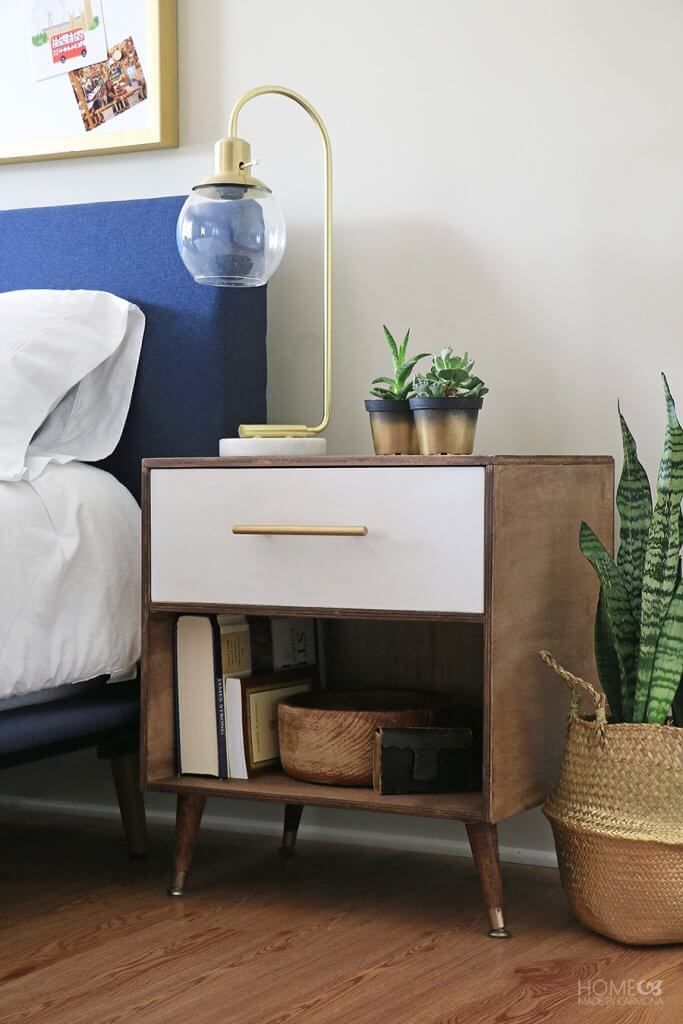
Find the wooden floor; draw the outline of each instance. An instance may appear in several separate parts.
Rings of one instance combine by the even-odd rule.
[[[591,934],[571,919],[554,870],[504,866],[512,940],[487,939],[473,866],[466,860],[300,842],[297,858],[282,866],[273,841],[211,833],[200,836],[191,893],[183,900],[170,900],[164,894],[171,849],[171,830],[154,830],[147,865],[128,865],[116,824],[3,815],[0,819],[0,1021],[4,1024],[125,1024],[405,1024],[534,1024],[541,1021],[640,1024],[681,1021],[683,973],[681,948],[639,949],[618,946]],[[605,983],[662,981],[661,1005],[579,1005],[578,985],[592,982],[600,997]]]

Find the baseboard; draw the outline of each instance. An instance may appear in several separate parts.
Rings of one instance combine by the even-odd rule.
[[[465,840],[424,837],[413,834],[397,834],[361,829],[338,828],[329,826],[307,825],[304,819],[299,832],[300,839],[372,847],[382,847],[395,850],[465,857],[471,858],[469,846]],[[119,815],[118,808],[109,804],[76,802],[0,795],[0,809],[31,813],[47,813],[86,818],[117,819]],[[265,835],[280,839],[281,825],[276,822],[235,816],[205,814],[202,820],[202,827],[212,831],[247,834]],[[505,862],[557,868],[557,861],[554,851],[500,845],[500,859]],[[175,814],[169,809],[147,808],[147,818],[150,823],[173,827]]]

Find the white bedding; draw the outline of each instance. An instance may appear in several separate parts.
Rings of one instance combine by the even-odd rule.
[[[0,481],[34,480],[49,463],[67,463],[73,459],[93,462],[104,458],[114,450],[122,433],[130,403],[146,321],[140,308],[110,293],[84,290],[62,291],[45,289],[0,293]]]
[[[34,481],[0,482],[0,700],[131,668],[140,656],[140,510],[130,493],[114,477],[99,469],[75,461],[64,465],[49,463]]]
[[[140,554],[140,511],[131,494],[109,474],[85,463],[107,457],[119,442],[130,404],[145,324],[143,312],[128,301],[106,292],[30,290],[0,293],[0,703],[36,693],[102,676],[128,672],[139,658]]]

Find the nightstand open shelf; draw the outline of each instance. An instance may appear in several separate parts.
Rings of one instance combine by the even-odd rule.
[[[444,703],[456,702],[470,708],[474,722],[483,722],[483,630],[481,622],[364,619],[348,618],[318,618],[320,678],[327,689],[402,688],[434,690],[444,694]],[[166,709],[173,700],[173,627],[177,612],[196,611],[208,614],[224,610],[192,607],[170,612],[150,611],[147,624],[157,669],[148,681],[149,720],[155,721],[154,735],[147,744],[146,781],[148,788],[174,792],[377,811],[467,821],[486,821],[483,791],[432,795],[378,796],[372,789],[309,784],[293,779],[278,771],[260,774],[249,780],[222,780],[201,776],[179,776],[172,772],[177,761],[174,724]],[[482,747],[482,736],[474,739],[479,758]],[[483,765],[477,765],[477,774],[483,774]]]
[[[285,806],[284,848],[291,853],[305,804],[463,821],[466,825],[494,935],[506,935],[495,823],[542,802],[561,757],[565,710],[537,655],[545,647],[580,674],[593,675],[592,628],[596,594],[594,576],[578,551],[578,528],[584,518],[611,548],[613,525],[613,461],[606,457],[550,457],[380,458],[360,459],[148,459],[143,466],[143,675],[142,781],[147,788],[178,794],[173,895],[183,892],[207,796],[282,802]],[[173,679],[173,628],[178,612],[212,614],[225,611],[259,615],[307,615],[320,621],[322,683],[330,690],[379,686],[437,690],[473,710],[481,722],[481,791],[434,795],[378,796],[373,790],[311,785],[274,772],[243,781],[176,775]],[[319,535],[285,534],[288,524],[320,525]],[[366,528],[348,535],[330,535],[329,524]],[[244,535],[244,523],[257,525],[260,535]],[[280,524],[268,535],[263,535],[264,524]]]
[[[187,776],[173,776],[155,781],[148,788],[164,791],[315,806],[326,806],[358,810],[379,811],[423,817],[443,818],[471,822],[484,821],[484,806],[482,793],[422,794],[391,796],[379,796],[371,789],[351,787],[325,786],[302,782],[289,778],[281,772],[271,772],[248,780],[231,779],[227,780]]]

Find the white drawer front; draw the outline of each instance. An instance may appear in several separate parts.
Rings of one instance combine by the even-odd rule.
[[[372,468],[164,469],[151,470],[151,598],[153,602],[473,613],[484,612],[484,505],[485,471],[483,467]],[[366,536],[235,535],[231,529],[236,525],[366,526]]]

